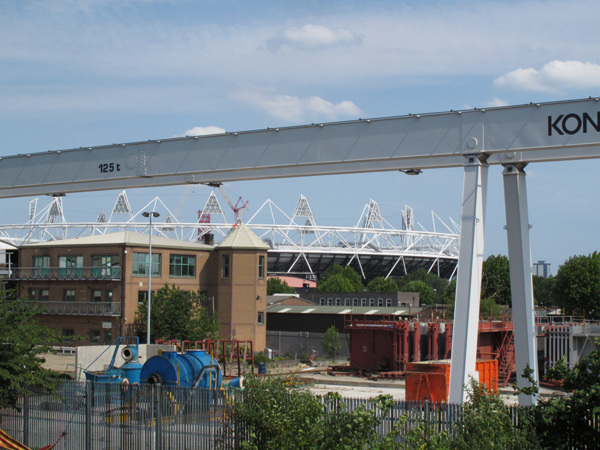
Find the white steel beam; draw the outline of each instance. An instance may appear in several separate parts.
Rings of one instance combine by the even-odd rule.
[[[476,370],[476,359],[479,317],[482,267],[483,259],[485,202],[487,191],[487,177],[488,165],[474,156],[469,156],[464,168],[463,199],[462,203],[460,244],[452,342],[452,357],[449,386],[449,403],[462,403],[466,401],[470,379],[479,380]]]
[[[451,112],[300,126],[214,135],[158,140],[0,157],[0,198],[33,195],[156,186],[334,174],[454,167],[463,167],[463,155],[486,152],[488,164],[511,164],[546,161],[600,158],[600,105],[597,99],[581,100]]]
[[[521,375],[528,365],[532,369],[535,382],[539,384],[539,377],[537,359],[532,279],[527,198],[526,193],[526,175],[521,166],[507,165],[503,172],[508,245],[508,252],[510,267],[511,290],[517,379],[520,387],[530,387],[531,383]],[[535,396],[526,394],[519,394],[519,404],[523,406],[533,405],[537,400]]]

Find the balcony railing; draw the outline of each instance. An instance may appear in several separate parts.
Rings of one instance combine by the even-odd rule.
[[[104,316],[121,316],[121,303],[117,302],[78,302],[34,301],[35,305],[40,305],[44,307],[44,314],[63,315],[81,315]]]
[[[42,268],[22,267],[11,269],[10,278],[17,280],[121,280],[122,271],[120,267],[75,267],[71,268],[57,267]]]

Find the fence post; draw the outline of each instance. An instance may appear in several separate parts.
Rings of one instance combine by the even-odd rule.
[[[428,400],[425,400],[424,405],[424,415],[425,433],[426,439],[429,437],[430,433],[430,404]]]
[[[85,440],[86,450],[91,450],[92,446],[92,411],[93,395],[92,382],[86,380],[86,394],[84,398],[85,404],[85,412],[86,410],[85,419]]]
[[[24,392],[23,399],[23,444],[28,447],[29,445],[29,394]]]
[[[157,383],[155,393],[156,393],[155,410],[155,450],[161,450],[161,445],[162,423],[162,388],[160,384]]]

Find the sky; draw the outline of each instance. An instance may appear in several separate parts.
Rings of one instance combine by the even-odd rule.
[[[583,98],[600,96],[600,1],[543,1],[400,1],[310,0],[289,2],[252,0],[5,0],[0,3],[0,156],[201,134],[323,122]],[[354,226],[369,199],[378,201],[383,217],[399,228],[404,204],[413,207],[417,223],[432,231],[431,210],[447,222],[460,220],[463,170],[459,169],[431,170],[412,177],[393,172],[228,183],[225,188],[234,201],[240,196],[249,201],[250,216],[269,198],[291,215],[301,193],[308,198],[318,225]],[[533,261],[551,261],[553,273],[568,257],[600,250],[597,198],[600,191],[599,160],[578,162],[540,163],[526,167]],[[484,254],[507,254],[501,167],[491,167],[489,177]],[[180,221],[193,221],[211,192],[209,187],[197,186],[184,197],[185,186],[127,191],[134,210],[158,195],[173,210],[181,203]],[[101,209],[111,211],[118,191],[69,194],[64,200],[67,221],[95,221]],[[0,224],[27,221],[27,198],[0,200]]]

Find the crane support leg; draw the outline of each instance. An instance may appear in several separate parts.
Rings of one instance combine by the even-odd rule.
[[[537,365],[535,324],[531,264],[531,256],[526,189],[526,175],[522,168],[515,165],[506,165],[503,173],[508,244],[508,250],[510,265],[511,290],[516,362],[517,381],[520,387],[530,387],[530,382],[521,376],[528,364],[533,371],[533,376],[537,384],[539,374]],[[528,406],[536,403],[535,395],[525,394],[519,394],[519,402],[520,406]]]
[[[452,347],[452,357],[449,388],[449,402],[454,403],[462,403],[466,401],[468,386],[471,378],[478,380],[476,369],[476,358],[481,286],[481,278],[483,259],[485,201],[487,190],[487,181],[488,167],[486,163],[480,161],[476,156],[468,156],[464,169],[463,198],[462,202],[460,243]]]

